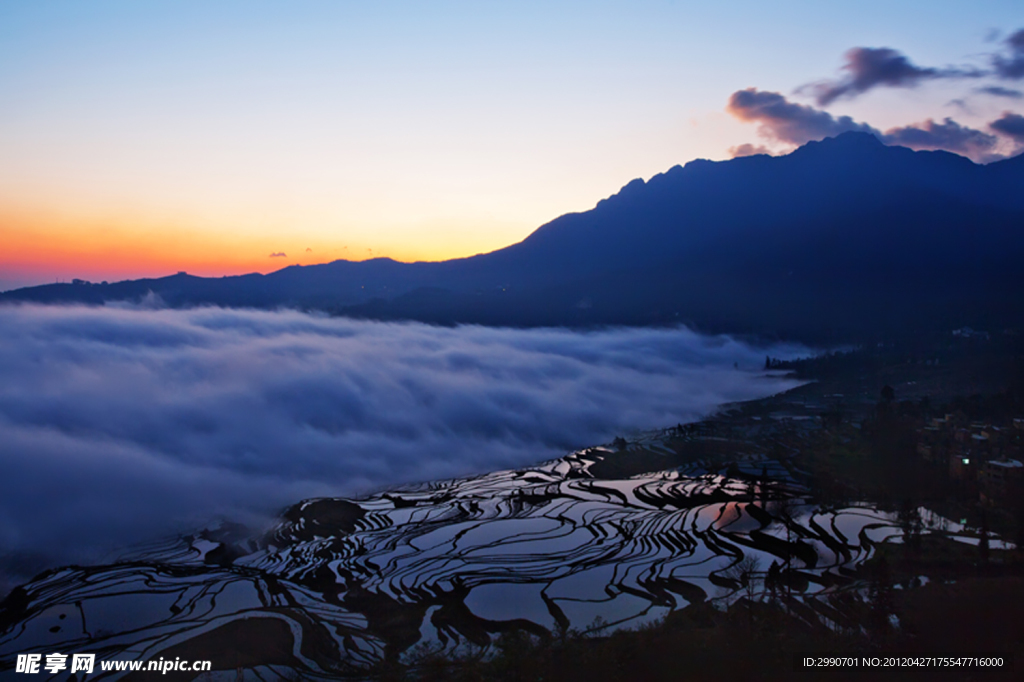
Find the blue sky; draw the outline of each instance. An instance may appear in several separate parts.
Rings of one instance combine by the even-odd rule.
[[[1021,2],[699,3],[654,0],[646,2],[487,3],[335,2],[11,2],[0,5],[0,227],[10,248],[0,256],[0,287],[78,277],[116,279],[186,270],[212,276],[347,258],[443,259],[501,248],[564,212],[586,210],[636,176],[646,178],[697,157],[726,159],[744,142],[780,153],[793,146],[726,110],[732,93],[747,88],[779,93],[792,103],[821,108],[801,85],[840,77],[845,53],[854,47],[892,48],[920,68],[988,67],[1007,37],[1024,26]],[[1007,111],[1022,113],[1022,100],[976,93],[981,85],[1021,86],[1005,79],[929,78],[833,101],[823,108],[882,130],[948,117],[979,132]],[[1009,138],[999,138],[993,154],[1015,151]]]

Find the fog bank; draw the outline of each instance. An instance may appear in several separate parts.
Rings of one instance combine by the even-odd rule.
[[[706,337],[684,329],[620,329],[592,332],[549,329],[442,328],[413,323],[384,323],[320,317],[299,313],[223,309],[157,310],[47,306],[1,306],[0,319],[0,573],[16,574],[59,563],[96,561],[116,548],[207,523],[218,516],[259,524],[287,505],[309,496],[357,494],[392,484],[458,476],[537,462],[638,429],[661,427],[698,418],[724,402],[755,398],[790,388],[794,382],[761,374],[765,356],[790,357],[809,353],[799,346],[753,347],[725,336]]]

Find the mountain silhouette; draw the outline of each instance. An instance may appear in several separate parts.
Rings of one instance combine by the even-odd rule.
[[[633,181],[589,211],[564,215],[540,227],[521,242],[487,254],[435,263],[400,263],[387,259],[291,267],[266,275],[208,278],[184,275],[103,285],[57,284],[0,293],[0,301],[99,303],[158,295],[166,305],[291,306],[367,318],[525,326],[659,325],[685,323],[702,330],[767,335],[811,341],[842,341],[928,329],[1009,327],[1019,324],[1024,306],[1024,155],[982,166],[947,151],[918,152],[884,145],[870,134],[852,132],[803,146],[784,157],[757,155],[718,162],[695,160],[649,179]]]

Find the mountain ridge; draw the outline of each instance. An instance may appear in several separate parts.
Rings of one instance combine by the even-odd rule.
[[[789,337],[804,340],[847,340],[923,327],[1010,325],[1021,317],[1024,282],[1016,266],[1024,252],[1024,155],[982,166],[949,152],[919,152],[885,145],[868,133],[848,133],[802,146],[786,156],[755,155],[724,161],[694,160],[644,180],[634,179],[587,211],[565,214],[545,223],[520,242],[492,252],[448,261],[404,263],[385,258],[288,267],[270,274],[215,278],[176,276],[103,285],[48,285],[0,293],[0,301],[103,303],[116,300],[137,300],[151,291],[170,305],[289,306],[376,319],[409,319],[441,324],[470,323],[521,326],[551,325],[688,324],[707,330]]]

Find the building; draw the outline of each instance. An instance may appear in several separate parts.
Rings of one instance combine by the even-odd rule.
[[[1024,480],[1024,463],[1014,459],[998,459],[985,462],[978,476],[981,498],[982,502],[1002,506],[1007,503],[1021,491]]]

